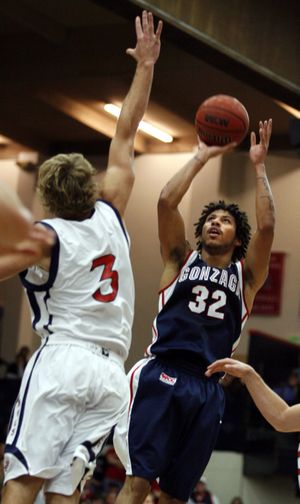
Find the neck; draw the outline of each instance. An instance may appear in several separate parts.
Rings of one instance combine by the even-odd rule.
[[[233,253],[229,252],[225,254],[214,254],[204,249],[202,249],[201,254],[202,259],[210,266],[220,268],[225,268],[229,266],[232,261],[232,254]]]

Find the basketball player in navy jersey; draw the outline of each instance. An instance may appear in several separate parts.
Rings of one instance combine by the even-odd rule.
[[[20,393],[13,410],[5,447],[5,483],[2,504],[31,504],[43,486],[47,504],[74,504],[79,502],[79,484],[120,416],[128,407],[129,390],[124,370],[124,363],[129,351],[134,304],[134,286],[129,254],[129,239],[122,220],[134,181],[132,166],[134,137],[147,106],[153,78],[154,65],[160,53],[161,20],[155,32],[152,14],[143,10],[142,19],[136,18],[137,43],[135,49],[127,49],[127,53],[136,60],[136,70],[131,87],[124,101],[114,137],[111,143],[107,169],[101,187],[97,188],[94,169],[81,154],[60,154],[46,161],[39,169],[38,189],[45,209],[50,217],[37,226],[50,227],[56,238],[54,245],[37,244],[35,259],[24,251],[0,258],[0,278],[5,279],[19,272],[30,304],[33,329],[42,337],[42,345],[27,365],[22,382]]]
[[[250,241],[250,228],[246,215],[234,204],[227,204],[223,201],[206,205],[196,226],[197,250],[191,250],[186,240],[183,220],[179,212],[178,206],[193,180],[209,159],[231,149],[232,145],[221,148],[200,143],[197,154],[167,183],[161,193],[158,204],[159,235],[164,269],[160,282],[159,311],[153,325],[153,341],[148,350],[148,358],[139,361],[129,373],[131,396],[129,413],[117,427],[115,434],[115,447],[126,468],[127,476],[124,486],[117,500],[118,504],[140,504],[149,490],[150,482],[158,478],[161,489],[160,504],[186,502],[208,463],[217,438],[224,408],[224,395],[217,376],[209,379],[205,376],[206,367],[217,359],[230,356],[237,345],[243,324],[251,310],[255,295],[266,279],[274,230],[274,204],[266,173],[265,162],[272,130],[272,120],[259,123],[259,141],[257,145],[255,132],[251,133],[250,159],[256,174],[256,208],[257,228]]]

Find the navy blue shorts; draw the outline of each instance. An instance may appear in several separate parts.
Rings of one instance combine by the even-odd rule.
[[[128,435],[128,445],[132,475],[141,477],[151,481],[159,477],[159,483],[162,490],[173,497],[184,501],[188,499],[195,485],[203,473],[208,462],[216,442],[224,409],[224,393],[216,378],[207,378],[203,375],[204,369],[200,372],[194,373],[171,361],[155,358],[143,360],[141,366],[135,368],[131,377],[131,388],[132,400],[129,418]]]

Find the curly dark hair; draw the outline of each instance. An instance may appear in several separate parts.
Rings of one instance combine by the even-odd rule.
[[[239,260],[245,257],[251,234],[251,228],[246,213],[241,211],[236,203],[226,204],[224,200],[220,200],[217,202],[211,202],[205,206],[198,221],[194,224],[195,228],[195,238],[198,238],[197,245],[197,250],[202,251],[202,242],[201,238],[203,226],[209,214],[219,209],[224,210],[231,214],[234,217],[236,225],[236,237],[241,241],[241,245],[235,247],[232,258],[233,261]]]

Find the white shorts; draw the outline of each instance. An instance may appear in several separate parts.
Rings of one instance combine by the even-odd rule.
[[[5,482],[27,474],[45,479],[45,491],[69,495],[73,494],[79,482],[74,480],[71,466],[74,456],[84,460],[86,467],[95,459],[108,435],[128,406],[129,396],[129,389],[123,365],[119,356],[93,344],[81,346],[74,344],[47,344],[35,352],[26,368],[19,395],[14,407],[7,437],[4,462],[5,472]]]

